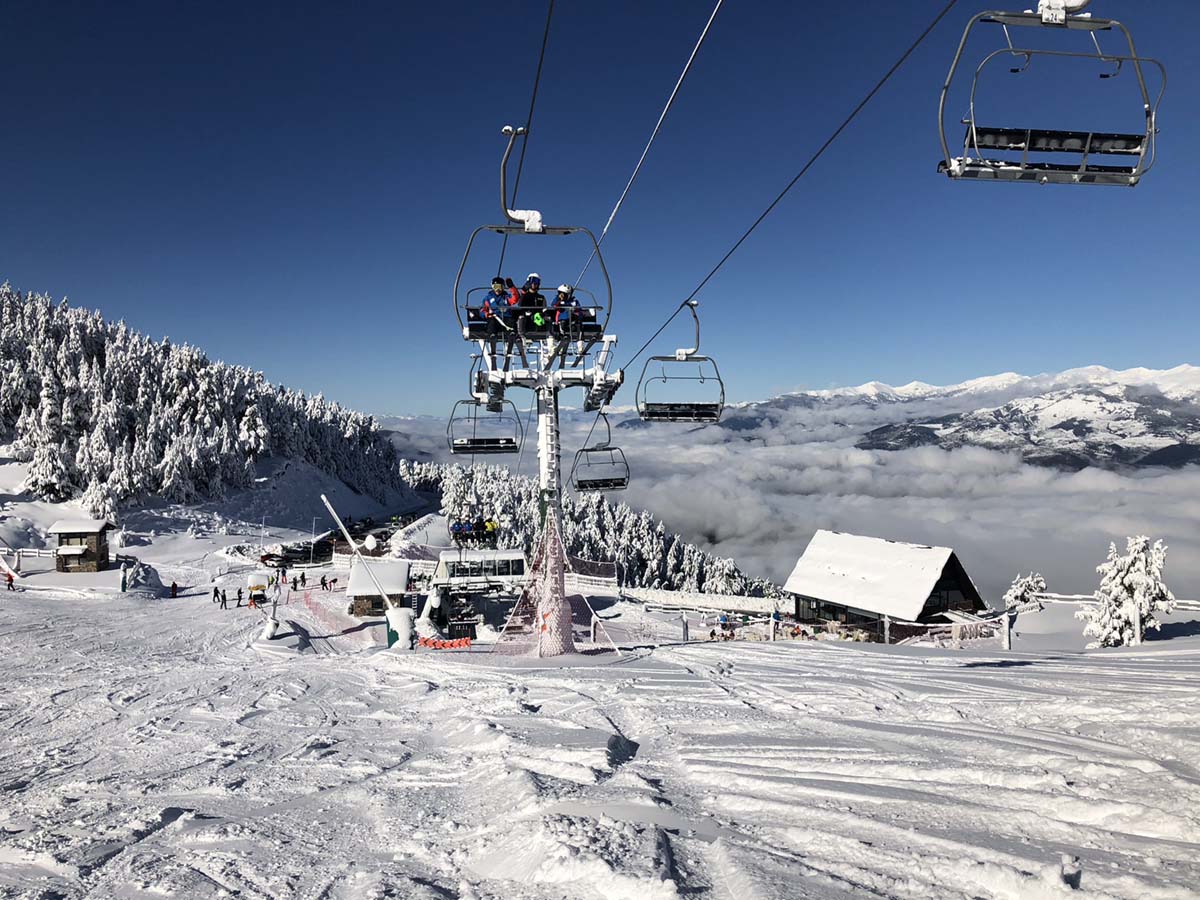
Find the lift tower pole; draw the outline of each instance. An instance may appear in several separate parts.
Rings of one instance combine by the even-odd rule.
[[[574,651],[570,608],[565,598],[564,575],[566,566],[562,522],[559,392],[565,388],[580,387],[584,392],[583,410],[595,413],[610,401],[625,378],[622,370],[609,371],[617,338],[605,332],[612,309],[611,282],[594,234],[584,227],[543,225],[541,211],[508,209],[507,164],[516,138],[525,135],[525,129],[506,126],[502,132],[509,138],[500,166],[500,194],[505,223],[479,226],[471,236],[452,290],[456,312],[464,339],[478,344],[481,367],[471,385],[472,403],[494,412],[502,410],[508,388],[523,388],[535,392],[538,417],[539,505],[542,531],[527,589],[535,605],[536,654],[545,657]],[[561,328],[548,309],[514,307],[518,317],[507,329],[503,366],[497,359],[498,339],[483,327],[488,318],[479,316],[479,309],[459,304],[459,290],[474,240],[484,230],[508,237],[517,235],[556,236],[585,235],[590,240],[608,295],[608,307],[592,307],[589,327]],[[519,342],[519,361],[510,351]]]

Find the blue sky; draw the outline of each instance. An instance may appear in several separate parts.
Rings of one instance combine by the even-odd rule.
[[[0,31],[7,36],[0,155],[0,279],[93,308],[151,334],[202,346],[212,357],[263,369],[270,378],[373,412],[445,414],[464,388],[468,353],[450,309],[450,285],[471,229],[497,219],[499,128],[525,117],[544,23],[543,3],[396,4],[18,3],[0,7]],[[1145,55],[1161,57],[1169,67],[1158,168],[1135,190],[953,184],[935,174],[937,93],[964,23],[983,6],[963,1],[700,295],[705,350],[719,357],[731,400],[872,380],[950,382],[1001,371],[1052,371],[1085,364],[1163,367],[1193,362],[1200,316],[1194,268],[1200,186],[1189,163],[1200,140],[1200,58],[1193,45],[1200,7],[1189,0],[1095,1],[1092,12],[1124,18]],[[604,248],[617,293],[612,328],[621,338],[620,360],[633,352],[705,274],[942,5],[941,0],[864,3],[851,12],[820,3],[730,3],[725,5]],[[705,20],[711,3],[558,1],[518,206],[541,208],[550,223],[602,227]],[[1141,116],[1130,73],[1101,82],[1087,66],[1074,78],[1047,65],[1015,79],[1000,68],[985,87],[1001,124],[1136,131]],[[587,254],[581,243],[553,249],[527,240],[511,251],[506,273],[519,280],[533,267],[552,283],[573,278]],[[666,352],[689,338],[683,329],[666,333],[656,348]],[[493,270],[493,244],[477,262],[481,273]]]

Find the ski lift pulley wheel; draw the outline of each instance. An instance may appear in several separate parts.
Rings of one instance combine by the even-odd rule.
[[[937,170],[952,179],[1051,184],[1136,186],[1156,161],[1157,113],[1166,85],[1166,70],[1158,60],[1138,55],[1129,29],[1119,21],[1074,14],[1088,4],[1077,0],[1042,0],[1037,12],[982,12],[967,23],[941,91],[939,102],[939,134],[943,155]],[[1099,61],[1116,67],[1099,75],[1102,80],[1120,75],[1126,63],[1131,63],[1140,96],[1145,128],[1139,133],[1047,129],[1028,127],[1000,127],[980,122],[976,112],[976,100],[981,74],[993,60],[1006,57],[1020,62],[1009,70],[1014,74],[1024,73],[1036,57]],[[972,31],[980,24],[1001,25],[1006,43],[983,58],[973,75],[961,157],[951,155],[945,119],[947,96]],[[1013,43],[1009,27],[1044,28],[1084,32],[1090,37],[1095,52],[1068,51],[1017,47]],[[1102,51],[1097,34],[1117,32],[1124,37],[1128,53],[1107,53]],[[1144,66],[1152,66],[1160,73],[1161,85],[1153,100],[1147,87]],[[1054,162],[1043,159],[1050,154]]]

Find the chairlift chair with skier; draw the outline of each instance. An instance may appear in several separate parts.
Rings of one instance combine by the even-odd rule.
[[[988,11],[977,14],[967,23],[941,91],[939,103],[939,132],[943,155],[937,170],[954,180],[967,179],[1035,183],[1136,186],[1156,162],[1157,112],[1166,84],[1165,67],[1153,58],[1139,56],[1128,28],[1117,20],[1096,18],[1081,12],[1092,0],[1040,0],[1037,11],[1013,12]],[[1028,70],[1035,57],[1098,62],[1115,67],[1099,74],[1099,79],[1114,79],[1130,62],[1140,96],[1145,125],[1141,133],[1048,129],[1028,127],[997,127],[978,120],[976,102],[981,75],[996,58],[1018,61],[1009,71],[1017,76]],[[961,156],[952,156],[944,115],[948,95],[973,30],[980,25],[1000,25],[1006,43],[984,57],[976,69],[971,86],[968,113],[961,122],[966,127]],[[1092,47],[1087,52],[1016,47],[1009,30],[1017,27],[1065,30],[1088,35]],[[1128,48],[1127,54],[1102,51],[1098,34],[1119,32]],[[1162,81],[1156,96],[1151,97],[1143,66],[1155,67]]]
[[[482,308],[483,295],[489,287],[472,287],[463,292],[463,277],[477,238],[484,232],[491,232],[508,238],[526,235],[539,236],[561,236],[584,235],[590,243],[603,279],[607,303],[592,303],[589,328],[597,341],[606,329],[612,308],[612,285],[594,233],[582,226],[553,226],[544,224],[539,211],[510,209],[508,205],[507,166],[516,137],[525,135],[526,129],[506,126],[502,132],[509,138],[501,163],[501,202],[507,221],[503,224],[480,225],[471,235],[454,282],[451,298],[464,340],[482,342],[487,334],[486,316]],[[552,316],[539,310],[514,308],[513,323],[520,323],[524,341],[544,341],[553,335]]]
[[[710,424],[719,422],[724,408],[725,390],[715,359],[699,355],[700,339],[700,327],[696,309],[698,301],[690,300],[686,304],[695,322],[695,347],[676,349],[673,356],[652,356],[647,360],[637,386],[636,403],[638,414],[643,421],[656,422],[687,422],[697,424]]]

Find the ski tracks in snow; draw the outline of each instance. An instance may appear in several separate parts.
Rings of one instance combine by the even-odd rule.
[[[795,644],[691,644],[605,662],[555,668],[492,660],[485,654],[344,652],[353,642],[312,640],[304,653],[260,654],[252,643],[262,619],[242,611],[221,613],[203,597],[160,602],[39,598],[4,609],[0,722],[11,737],[0,751],[0,896],[60,897],[443,898],[530,900],[609,898],[980,897],[1190,897],[1200,879],[1198,653],[1133,659],[1102,655],[1045,657]]]

